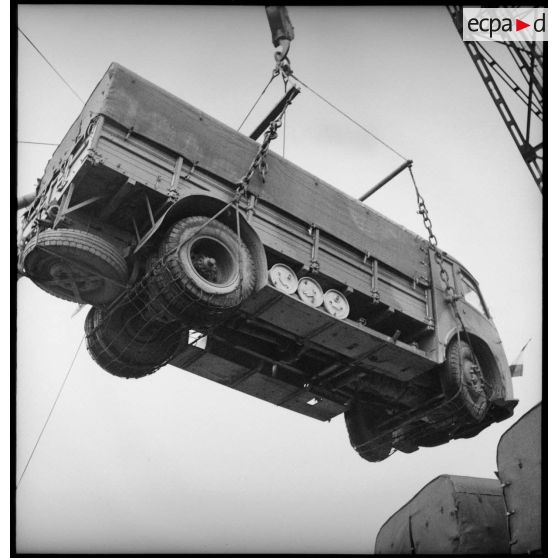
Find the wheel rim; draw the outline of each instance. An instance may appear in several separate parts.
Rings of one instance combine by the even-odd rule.
[[[87,300],[89,296],[94,295],[104,289],[106,284],[105,279],[96,274],[88,272],[80,261],[74,265],[66,258],[60,258],[52,256],[40,262],[35,271],[42,285],[64,296],[72,297],[79,301]]]
[[[470,405],[479,415],[483,414],[487,406],[487,397],[482,384],[482,371],[479,366],[474,360],[469,350],[462,351],[462,385],[465,391],[467,399]]]
[[[205,236],[198,237],[187,244],[181,256],[186,257],[189,264],[199,279],[203,282],[208,283],[217,288],[225,289],[235,285],[239,277],[239,266],[236,257],[224,243],[217,239]]]
[[[51,261],[47,271],[47,276],[51,277],[52,284],[69,293],[75,293],[74,289],[77,289],[80,295],[95,292],[104,286],[104,280],[97,276],[86,273],[81,269],[76,269],[67,263],[56,259]]]

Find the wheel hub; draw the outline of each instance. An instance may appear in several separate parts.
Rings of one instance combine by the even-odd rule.
[[[208,237],[199,237],[192,241],[187,252],[187,256],[195,272],[204,280],[214,285],[221,287],[226,287],[232,284],[237,280],[239,272],[239,267],[236,258],[225,244],[216,239]]]

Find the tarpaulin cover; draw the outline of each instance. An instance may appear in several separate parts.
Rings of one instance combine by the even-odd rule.
[[[511,553],[521,554],[541,549],[541,458],[542,417],[541,404],[538,404],[525,414],[509,429],[502,436],[497,447],[497,456],[498,472],[501,482],[506,485],[503,490],[506,508],[511,514],[508,519],[510,533]]]
[[[232,185],[237,183],[247,171],[259,147],[257,142],[225,125],[118,64],[113,63],[89,98],[80,115],[49,162],[42,181],[43,188],[48,184],[53,172],[70,152],[80,134],[84,134],[90,121],[101,114],[132,132],[153,141],[174,153]],[[375,257],[411,277],[424,272],[424,255],[419,249],[425,240],[398,225],[335,188],[270,151],[268,158],[268,172],[265,185],[257,172],[250,183],[250,190],[268,203],[341,239],[364,252],[369,252]]]
[[[381,528],[376,539],[375,554],[496,554],[509,552],[509,544],[502,491],[498,480],[450,475],[441,475],[433,480],[415,495],[411,500],[388,519]]]

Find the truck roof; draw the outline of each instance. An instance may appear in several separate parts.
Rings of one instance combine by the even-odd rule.
[[[232,184],[236,184],[249,167],[259,147],[257,142],[231,128],[117,63],[113,62],[88,99],[82,111],[47,164],[40,188],[46,187],[56,169],[60,167],[79,135],[84,133],[90,121],[99,115],[103,115],[138,134],[197,164],[197,168],[205,170]],[[263,201],[269,203],[305,223],[312,225],[394,268],[410,277],[424,273],[424,253],[419,249],[428,243],[425,239],[280,156],[270,151],[268,155],[268,174],[264,185],[256,172],[248,189]]]

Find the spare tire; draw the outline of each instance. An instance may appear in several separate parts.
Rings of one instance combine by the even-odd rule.
[[[128,272],[126,262],[121,254],[113,245],[97,235],[89,232],[73,229],[52,229],[41,232],[28,242],[23,253],[23,265],[30,279],[42,289],[52,295],[68,301],[98,305],[108,304],[116,298],[123,290],[128,277]]]
[[[138,378],[153,373],[172,357],[179,345],[182,335],[181,327],[174,323],[163,324],[154,320],[147,320],[136,304],[125,302],[108,311],[97,308],[90,309],[85,321],[87,348],[93,359],[106,371],[116,376],[128,378]]]
[[[194,327],[198,325],[210,325],[227,311],[238,307],[254,290],[256,283],[256,272],[252,256],[244,243],[229,227],[218,221],[201,216],[194,216],[180,220],[170,228],[159,247],[157,257],[148,277],[148,285],[152,307],[156,309],[162,306],[170,319],[184,320]]]
[[[485,416],[489,407],[489,398],[483,386],[486,381],[483,372],[471,346],[462,340],[455,339],[448,345],[446,362],[441,373],[441,383],[447,400],[456,399],[460,405],[466,420],[471,418],[480,422]]]
[[[345,412],[345,419],[351,445],[363,459],[372,462],[379,462],[385,460],[390,454],[392,449],[391,438],[391,432],[382,431],[382,425],[390,418],[386,411],[379,407],[375,408],[360,401],[354,401],[349,410]]]

